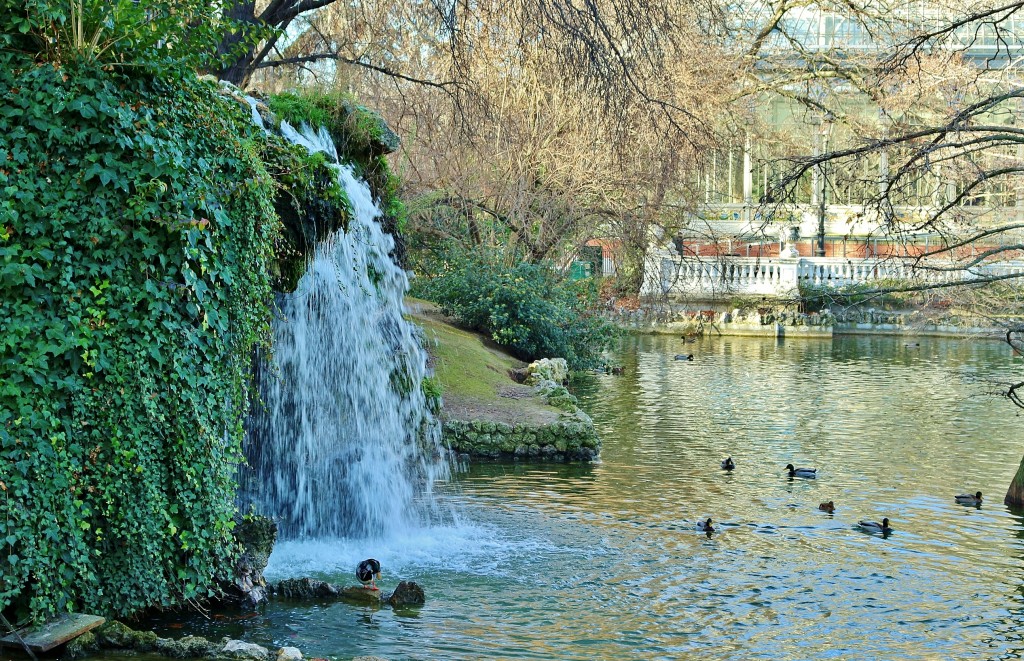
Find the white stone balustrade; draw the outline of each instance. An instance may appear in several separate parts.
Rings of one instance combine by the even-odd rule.
[[[1024,261],[1004,262],[982,265],[966,270],[943,270],[915,267],[909,262],[893,258],[883,260],[811,257],[775,258],[723,257],[684,260],[672,252],[665,250],[651,256],[641,294],[646,297],[666,297],[678,299],[705,300],[734,295],[748,296],[793,297],[798,293],[800,285],[833,288],[862,284],[933,283],[957,280],[973,280],[985,277],[1018,275],[1024,278]]]

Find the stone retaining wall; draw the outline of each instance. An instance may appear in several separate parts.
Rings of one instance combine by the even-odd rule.
[[[541,426],[513,425],[483,420],[464,421],[452,419],[443,423],[443,435],[452,450],[463,459],[481,458],[514,460],[593,461],[600,453],[600,441],[589,417],[580,410],[579,413],[551,425]]]
[[[767,304],[763,307],[724,309],[722,304],[689,305],[673,305],[661,303],[643,306],[638,309],[617,311],[608,315],[609,319],[621,327],[634,332],[661,334],[827,338],[840,334],[916,335],[926,336],[969,337],[988,336],[1001,339],[1006,328],[993,327],[987,319],[919,310],[889,310],[859,307],[843,308],[817,313],[800,313],[794,305]]]
[[[600,441],[590,417],[577,406],[578,401],[564,386],[569,374],[566,361],[560,358],[537,360],[521,371],[526,383],[534,387],[536,393],[549,405],[562,411],[557,422],[545,425],[510,424],[486,420],[446,420],[443,425],[443,437],[451,449],[462,459],[482,458],[516,460],[589,461],[596,459],[600,451]]]
[[[835,317],[829,312],[805,314],[798,311],[796,306],[766,303],[760,307],[726,308],[724,304],[674,304],[662,303],[643,306],[634,310],[621,310],[609,315],[610,321],[628,330],[644,333],[780,337],[785,336],[816,337],[827,338],[832,336]]]

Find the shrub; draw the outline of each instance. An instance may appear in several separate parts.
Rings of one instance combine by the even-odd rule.
[[[437,272],[413,281],[413,294],[437,302],[446,314],[453,316],[462,325],[489,335],[493,340],[524,360],[559,357],[565,358],[570,368],[577,371],[602,365],[601,352],[608,348],[616,334],[615,329],[596,313],[596,289],[590,280],[570,282],[549,265],[524,263],[509,267],[501,264],[493,255],[486,253],[466,253],[450,250],[435,262]]]

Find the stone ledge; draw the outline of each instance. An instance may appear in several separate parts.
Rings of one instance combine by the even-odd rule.
[[[599,456],[601,444],[591,420],[583,413],[579,412],[551,425],[536,426],[526,425],[513,425],[485,420],[446,420],[443,426],[443,435],[450,448],[464,459],[545,460],[562,462],[577,461],[593,461]]]

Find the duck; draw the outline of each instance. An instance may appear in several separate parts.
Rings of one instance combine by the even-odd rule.
[[[373,558],[369,558],[360,562],[355,573],[359,581],[363,584],[363,588],[371,590],[380,590],[375,584],[375,580],[379,580],[381,576],[381,565],[379,561]]]
[[[677,354],[674,359],[679,360],[691,361],[695,358],[693,354]]]
[[[793,464],[787,464],[786,468],[790,477],[816,478],[816,469],[812,468],[794,468]]]
[[[731,471],[735,468],[735,464],[731,456],[721,462],[721,467],[722,469]]]
[[[695,343],[698,338],[699,337],[695,334],[689,334],[682,337],[687,343]]]
[[[978,491],[974,494],[961,494],[955,496],[955,501],[959,504],[978,506],[982,504],[982,491]]]
[[[833,501],[824,502],[819,504],[818,509],[826,512],[831,514],[835,512],[835,507]]]
[[[907,348],[916,348],[920,346],[920,342],[907,342],[909,343],[904,343],[904,347]]]
[[[697,530],[709,533],[715,532],[712,524],[712,520],[709,516],[705,521],[698,521],[696,525]]]
[[[867,532],[889,534],[893,529],[890,527],[888,518],[883,518],[882,522],[880,523],[872,521],[859,521],[858,526]]]

